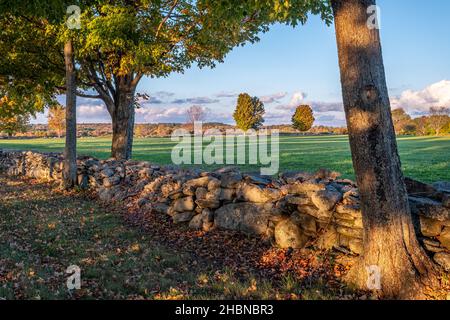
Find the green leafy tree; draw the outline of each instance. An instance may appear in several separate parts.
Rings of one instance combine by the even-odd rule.
[[[3,89],[16,99],[20,101],[19,105],[26,106],[32,109],[27,111],[33,112],[46,105],[51,107],[57,105],[56,94],[64,92],[66,96],[66,142],[64,152],[63,181],[65,189],[75,187],[77,178],[76,147],[76,93],[77,89],[75,60],[73,42],[73,32],[66,23],[66,13],[71,6],[73,10],[74,5],[82,5],[82,1],[73,1],[53,0],[47,1],[5,0],[0,3],[0,8],[4,13],[0,19],[0,27],[3,31],[0,36],[0,48],[2,43],[7,46],[9,53],[5,60],[0,60],[0,84],[9,83]],[[8,80],[2,82],[2,78]]]
[[[315,120],[313,113],[313,111],[309,105],[302,105],[297,107],[295,112],[292,118],[292,124],[295,129],[301,131],[301,132],[305,132],[311,129]]]
[[[266,28],[259,20],[251,16],[239,19],[224,10],[220,1],[192,0],[174,0],[170,1],[87,1],[81,12],[81,28],[72,39],[76,64],[79,68],[77,74],[78,96],[99,98],[103,100],[112,118],[113,130],[112,156],[118,159],[126,159],[131,158],[137,86],[143,77],[164,77],[173,72],[182,72],[195,63],[201,67],[214,67],[216,63],[222,62],[225,55],[235,46],[258,40],[257,34]],[[27,38],[28,43],[35,44],[35,39],[45,39],[50,43],[54,43],[59,39],[68,39],[67,31],[60,28],[60,24],[40,21],[42,28],[37,28],[27,19],[19,18],[23,28],[33,29],[41,34],[29,38],[26,32],[20,32],[19,37]],[[33,60],[44,61],[49,65],[55,65],[64,71],[60,48],[53,46],[37,46],[39,58]],[[67,88],[62,84],[57,87],[65,92]],[[9,27],[4,20],[0,27]],[[9,32],[14,33],[14,29],[10,27]],[[17,41],[20,48],[21,42]]]
[[[233,117],[236,122],[237,127],[242,130],[246,131],[250,129],[259,129],[262,125],[264,121],[263,116],[265,112],[264,105],[257,97],[251,97],[248,93],[243,93],[239,95],[235,112],[234,111]]]

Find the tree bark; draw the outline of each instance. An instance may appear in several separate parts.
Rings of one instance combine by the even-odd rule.
[[[112,147],[112,157],[118,160],[127,160],[131,158],[134,132],[135,113],[134,104],[134,95],[135,93],[133,89],[125,88],[120,88],[117,92],[117,99],[115,99],[112,117],[113,132]]]
[[[76,75],[74,57],[74,51],[72,41],[69,40],[65,43],[64,50],[66,77],[66,141],[64,153],[63,178],[63,183],[65,188],[68,189],[75,187],[77,182],[77,159],[76,142],[77,137],[76,130],[77,132],[76,123]]]
[[[372,275],[367,268],[374,266],[380,270],[382,295],[389,298],[404,298],[417,297],[418,290],[423,283],[435,283],[435,266],[418,242],[414,229],[408,201],[408,197],[401,169],[394,129],[382,55],[379,30],[368,28],[367,23],[369,16],[367,12],[368,7],[375,4],[376,0],[332,0],[335,23],[344,106],[348,127],[353,162],[360,194],[364,228],[364,253],[359,264],[350,272],[349,279],[363,289],[367,289],[368,281]]]

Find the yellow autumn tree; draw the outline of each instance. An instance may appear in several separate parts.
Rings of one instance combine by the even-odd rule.
[[[62,105],[58,105],[53,107],[52,106],[49,110],[48,119],[48,126],[49,130],[55,132],[59,139],[60,138],[61,138],[65,131],[66,127],[66,116],[65,109]]]

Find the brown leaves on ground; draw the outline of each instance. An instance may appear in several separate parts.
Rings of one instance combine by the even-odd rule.
[[[330,252],[316,252],[305,250],[285,250],[273,248],[271,244],[236,232],[216,230],[207,233],[189,230],[186,226],[174,225],[168,216],[122,207],[116,204],[104,206],[82,194],[57,191],[57,186],[29,180],[20,180],[0,177],[0,299],[216,299],[364,299],[371,298],[370,294],[352,291],[342,283],[341,278],[349,269],[352,261],[344,261],[339,254]],[[66,267],[77,264],[82,270],[82,290],[68,291],[66,287]]]

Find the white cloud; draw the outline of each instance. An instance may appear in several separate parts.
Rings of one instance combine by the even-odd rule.
[[[391,104],[393,109],[402,108],[412,114],[422,114],[428,111],[430,107],[437,106],[450,106],[450,81],[446,80],[442,80],[442,81],[432,84],[422,90],[417,91],[409,90],[403,91],[400,96],[391,98]]]
[[[276,102],[278,102],[285,97],[286,97],[287,93],[288,92],[281,92],[279,93],[272,94],[270,95],[262,96],[260,99],[263,103],[268,104]]]
[[[106,122],[110,122],[111,120],[110,116],[107,110],[105,105],[78,105],[77,108],[77,118],[78,122],[83,123]]]
[[[295,92],[292,97],[289,104],[292,107],[297,106],[303,103],[307,96],[307,94],[303,92],[297,91],[299,92]]]
[[[162,122],[184,122],[186,118],[186,109],[184,108],[173,107],[169,108],[152,108],[144,107],[136,110],[136,118],[137,122],[157,123]]]

